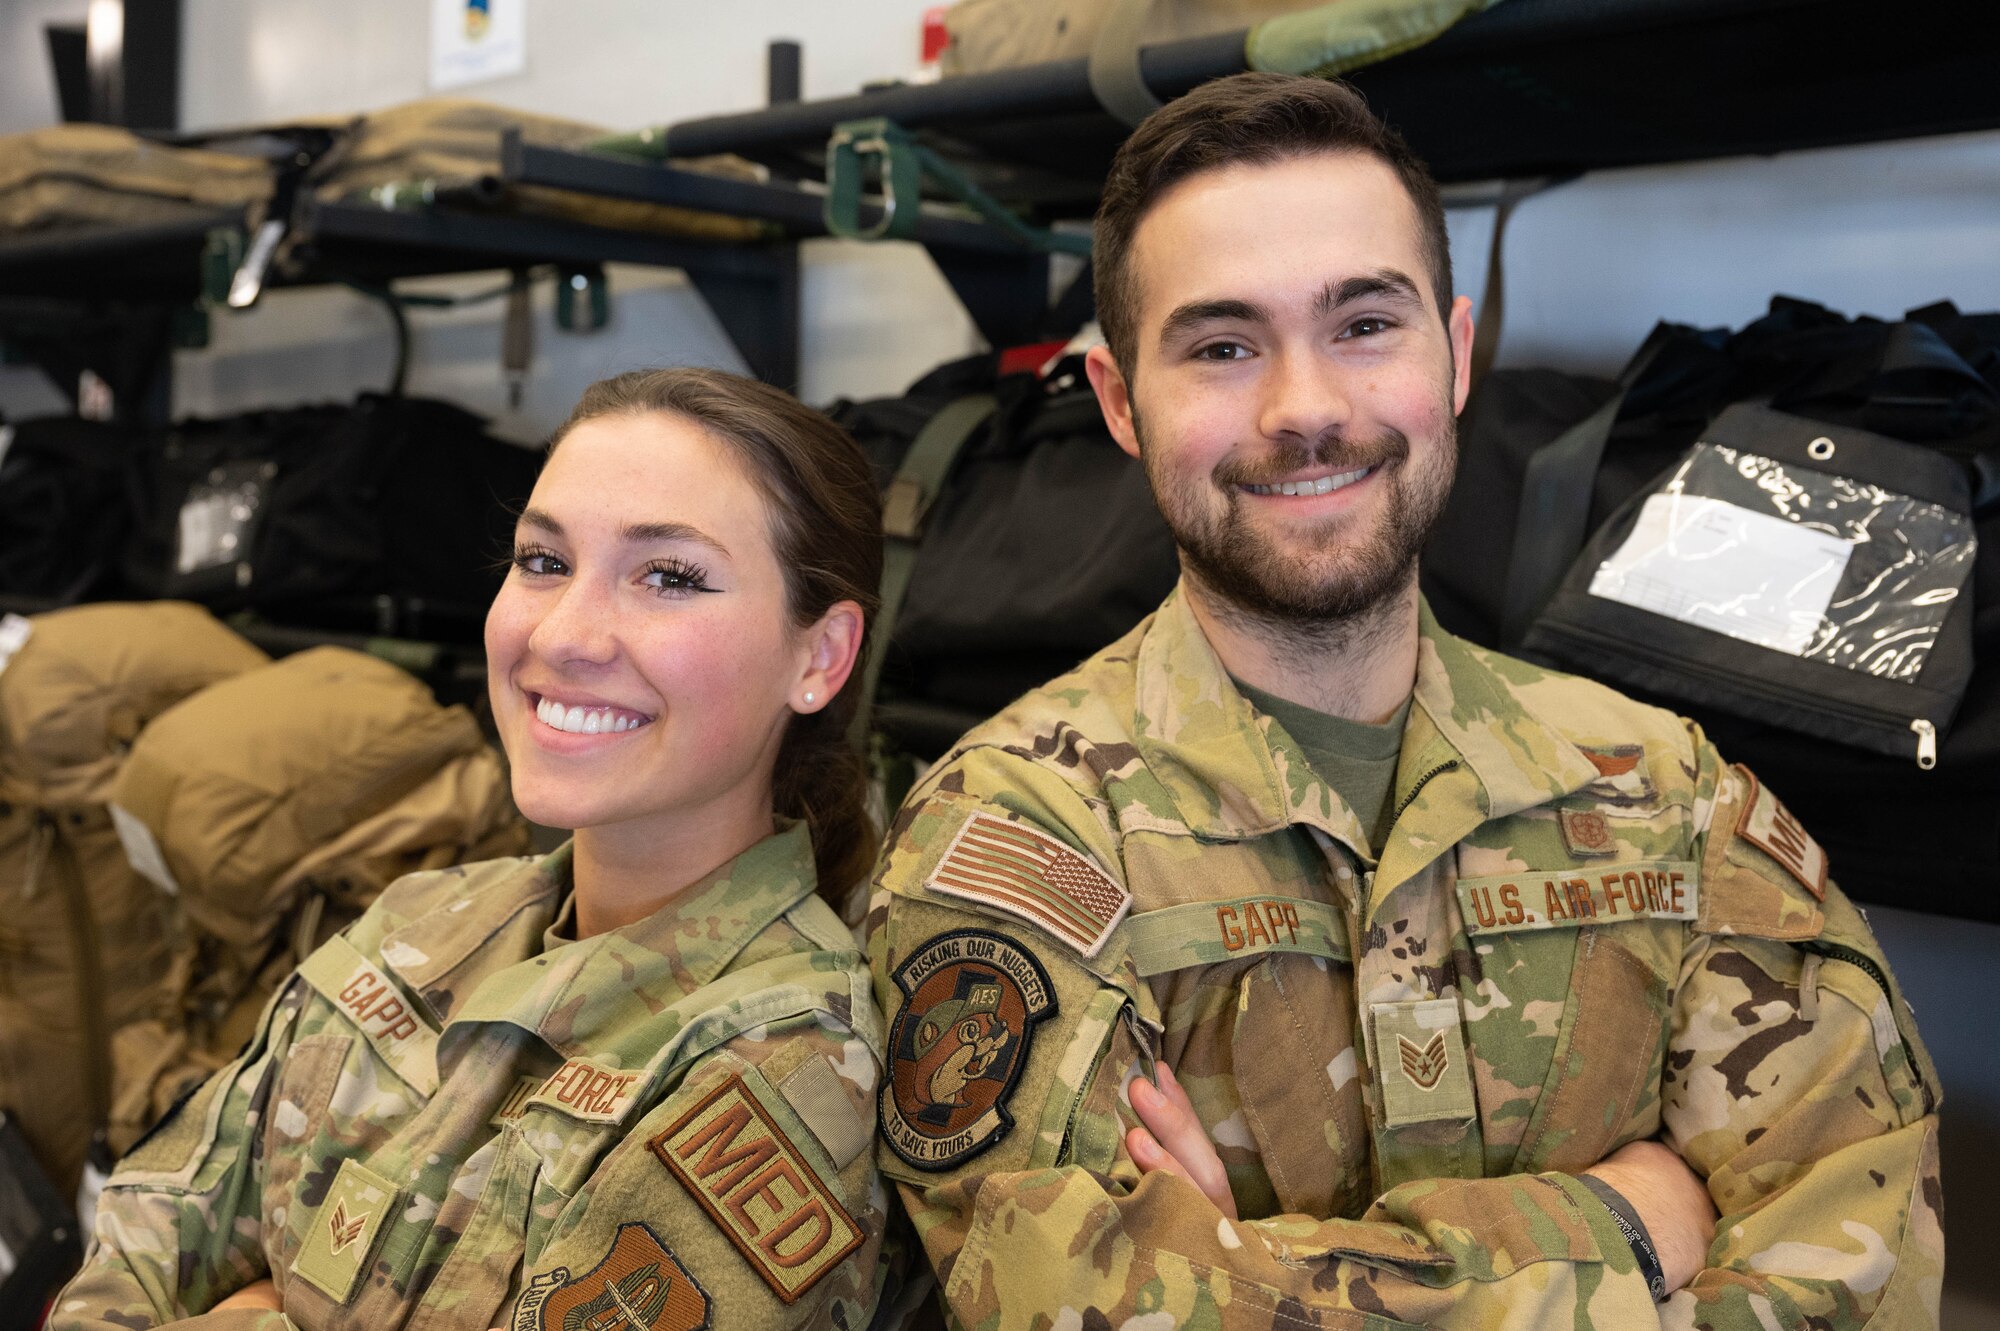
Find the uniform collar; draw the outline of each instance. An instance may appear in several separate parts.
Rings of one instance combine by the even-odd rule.
[[[618,1035],[721,976],[750,942],[814,891],[816,881],[810,836],[803,824],[790,824],[747,849],[643,919],[588,939],[571,941],[550,935],[574,881],[569,844],[523,872],[428,914],[388,935],[381,949],[386,963],[423,996],[439,1022],[502,1021],[536,1032],[566,1057],[618,1043]]]
[[[1420,836],[1400,820],[1383,852],[1383,869],[1399,882],[1487,819],[1503,817],[1579,789],[1600,775],[1576,744],[1537,713],[1523,693],[1543,672],[1477,648],[1444,631],[1420,599],[1420,640],[1415,697],[1398,762],[1394,800],[1422,814]],[[1148,626],[1136,656],[1137,744],[1149,770],[1165,787],[1183,824],[1197,836],[1220,839],[1254,838],[1296,823],[1314,827],[1358,850],[1366,844],[1352,810],[1314,774],[1281,726],[1261,714],[1238,692],[1178,587]]]

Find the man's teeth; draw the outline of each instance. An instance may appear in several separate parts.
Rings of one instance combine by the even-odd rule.
[[[1325,494],[1363,479],[1372,471],[1373,467],[1363,467],[1351,471],[1335,474],[1309,481],[1286,482],[1274,485],[1244,485],[1244,489],[1253,494],[1266,495],[1280,494],[1289,496]]]
[[[539,720],[555,729],[574,734],[622,733],[647,723],[645,718],[607,708],[569,707],[544,697],[537,704],[536,713]]]

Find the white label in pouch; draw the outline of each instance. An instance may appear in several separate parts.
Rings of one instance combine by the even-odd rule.
[[[33,631],[33,623],[21,615],[8,614],[0,617],[0,672],[4,672],[13,657],[25,646]]]
[[[116,832],[133,869],[171,895],[178,895],[178,886],[169,869],[156,839],[145,823],[130,812],[114,803],[107,806]]]
[[[1853,551],[1846,539],[1718,499],[1682,494],[1649,494],[1628,537],[1594,573],[1588,593],[1792,655],[1802,655],[1817,634]]]

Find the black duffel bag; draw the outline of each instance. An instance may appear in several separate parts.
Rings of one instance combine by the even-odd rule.
[[[454,641],[477,641],[484,613],[502,577],[514,509],[528,497],[540,456],[489,437],[480,418],[447,403],[367,395],[351,406],[314,406],[179,423],[156,437],[135,463],[139,524],[123,563],[132,595],[194,600],[222,612],[250,609],[277,621],[322,628]]]
[[[1736,333],[1661,325],[1615,385],[1536,372],[1496,372],[1479,388],[1461,426],[1465,473],[1482,484],[1459,489],[1426,554],[1425,585],[1446,626],[1564,669],[1597,676],[1698,720],[1729,758],[1752,767],[1828,849],[1835,877],[1858,898],[1921,909],[2000,919],[1989,889],[2000,867],[2000,603],[2000,319],[1933,305],[1896,322],[1844,318],[1805,302],[1778,299],[1767,317]],[[1711,499],[1745,525],[1781,517],[1814,538],[1851,537],[1844,567],[1797,565],[1828,600],[1811,632],[1780,642],[1740,626],[1753,618],[1722,602],[1672,574],[1654,586],[1662,544],[1644,539],[1670,504],[1688,521]],[[1681,556],[1718,548],[1713,541],[1676,547]]]
[[[888,626],[874,723],[897,745],[926,760],[942,753],[959,734],[1121,636],[1157,607],[1179,576],[1175,545],[1153,502],[1142,467],[1112,441],[1077,357],[1065,358],[1044,379],[1032,373],[998,374],[996,355],[985,354],[940,366],[898,399],[835,403],[829,414],[855,435],[874,462],[885,493],[886,560],[884,625]]]
[[[0,427],[0,595],[64,604],[116,594],[119,581],[118,559],[132,528],[132,510],[127,491],[129,467],[139,437],[123,427],[71,417],[49,417]]]

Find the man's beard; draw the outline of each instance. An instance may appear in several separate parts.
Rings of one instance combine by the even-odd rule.
[[[1187,572],[1218,598],[1252,618],[1298,630],[1326,630],[1364,617],[1409,587],[1420,550],[1446,504],[1456,466],[1455,418],[1446,410],[1440,445],[1412,472],[1408,437],[1392,428],[1374,440],[1356,443],[1325,435],[1313,443],[1289,443],[1252,461],[1226,461],[1206,478],[1173,477],[1156,470],[1135,413],[1134,424],[1157,503],[1175,539]],[[1386,487],[1380,516],[1366,529],[1349,516],[1331,518],[1299,536],[1308,553],[1301,559],[1272,544],[1245,516],[1241,485],[1267,484],[1308,471],[1348,472],[1366,465],[1379,469],[1360,483]],[[1218,491],[1226,505],[1219,514],[1211,506]]]

